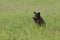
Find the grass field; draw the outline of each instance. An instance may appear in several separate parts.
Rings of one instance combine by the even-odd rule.
[[[60,0],[0,0],[0,40],[60,40]],[[40,26],[34,22],[35,21],[31,18],[34,16],[34,12],[33,14],[34,11],[41,12],[41,16],[42,16],[46,23],[46,27],[44,26]]]

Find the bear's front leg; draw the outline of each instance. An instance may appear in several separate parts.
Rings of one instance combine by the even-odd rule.
[[[35,19],[33,16],[34,21],[37,23],[36,17]]]

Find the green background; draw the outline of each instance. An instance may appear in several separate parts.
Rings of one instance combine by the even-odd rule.
[[[0,40],[60,40],[60,0],[0,0]],[[34,11],[39,12],[41,12],[41,16],[42,16],[46,23],[46,27],[44,26],[40,26],[34,22],[33,18],[32,18],[34,15],[33,11],[34,13]]]

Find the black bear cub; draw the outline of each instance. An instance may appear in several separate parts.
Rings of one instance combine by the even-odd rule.
[[[45,23],[45,22],[43,18],[41,17],[40,12],[36,13],[35,11],[34,14],[35,14],[33,18],[35,22],[39,24],[40,25],[46,24]]]

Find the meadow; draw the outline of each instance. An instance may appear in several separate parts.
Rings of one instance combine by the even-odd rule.
[[[60,0],[0,0],[0,40],[60,40]],[[46,23],[46,26],[41,26],[34,22],[33,18],[32,18],[34,15],[33,11],[34,13],[34,11],[39,12],[41,12],[41,16],[42,16]]]

